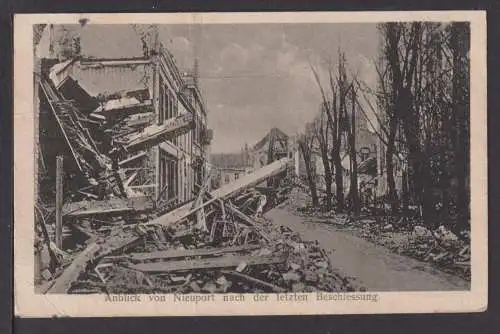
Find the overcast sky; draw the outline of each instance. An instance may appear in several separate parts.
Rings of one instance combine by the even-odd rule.
[[[349,68],[368,84],[376,84],[376,76],[372,62],[377,58],[379,40],[376,24],[230,24],[224,25],[160,25],[160,40],[173,53],[180,68],[192,68],[195,56],[198,55],[202,89],[209,113],[209,125],[214,131],[214,139],[212,143],[212,152],[225,152],[238,151],[246,143],[253,146],[271,127],[276,126],[291,135],[301,130],[306,122],[311,121],[319,109],[320,94],[309,66],[309,62],[325,73],[329,62],[336,63],[339,46],[345,53]],[[132,26],[103,25],[88,25],[78,29],[82,42],[82,50],[85,55],[97,57],[122,57],[142,55],[141,43]]]

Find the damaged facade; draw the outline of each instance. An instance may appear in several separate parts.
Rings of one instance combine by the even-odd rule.
[[[160,44],[147,55],[139,58],[101,59],[70,58],[62,62],[58,59],[41,59],[39,78],[39,152],[39,181],[40,197],[51,198],[54,176],[56,155],[65,155],[65,193],[72,197],[70,202],[86,200],[108,200],[112,198],[143,198],[153,206],[174,207],[193,199],[196,185],[201,185],[207,173],[211,132],[207,127],[207,111],[200,92],[195,74],[181,74],[171,54]]]

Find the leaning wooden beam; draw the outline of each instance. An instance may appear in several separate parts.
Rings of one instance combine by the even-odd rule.
[[[187,271],[205,269],[227,268],[232,267],[236,267],[244,262],[248,266],[282,263],[286,261],[286,257],[283,253],[278,255],[266,256],[228,256],[216,258],[211,258],[195,260],[188,260],[148,263],[142,263],[128,266],[129,268],[149,273],[159,273],[181,271]]]
[[[56,190],[55,217],[56,223],[55,242],[56,246],[60,249],[62,248],[63,234],[62,236],[63,224],[63,195],[64,187],[63,189],[64,171],[64,157],[61,155],[56,157]]]
[[[77,280],[79,276],[86,268],[91,261],[97,262],[104,257],[126,249],[135,244],[143,238],[135,232],[124,232],[121,230],[116,234],[106,237],[103,242],[95,242],[89,245],[85,250],[78,254],[72,262],[55,281],[47,293],[63,294],[68,292],[73,282]]]
[[[139,131],[134,132],[125,138],[120,139],[119,141],[128,152],[131,152],[144,149],[150,146],[162,142],[166,137],[180,134],[189,131],[193,124],[193,116],[190,114],[184,114],[168,120],[163,125],[151,125]]]
[[[257,245],[243,245],[245,246],[230,247],[224,248],[202,249],[176,250],[158,251],[146,253],[133,253],[129,255],[125,256],[109,257],[103,258],[103,261],[107,261],[122,260],[120,259],[140,262],[143,261],[160,260],[165,260],[183,258],[202,256],[215,256],[227,253],[233,253],[249,251],[260,249],[263,246]]]
[[[235,271],[230,270],[224,270],[220,273],[238,278],[243,279],[257,285],[271,289],[274,292],[280,293],[281,292],[286,292],[287,290],[281,287],[275,285],[255,278]]]
[[[136,160],[147,156],[147,152],[142,152],[123,160],[118,163],[119,166],[121,167],[126,164],[128,163]]]
[[[252,187],[273,176],[285,171],[290,160],[287,158],[283,158],[261,168],[250,174],[244,176],[211,192],[212,199],[207,201],[193,209],[192,207],[193,201],[189,202],[178,208],[149,222],[148,225],[152,225],[157,224],[167,226],[190,216],[206,206],[211,204],[217,200],[227,198],[245,189]]]
[[[76,257],[73,261],[63,272],[56,280],[52,287],[48,291],[48,293],[61,294],[67,293],[70,288],[72,283],[77,280],[78,276],[84,271],[87,265],[99,251],[101,249],[100,245],[94,243],[90,245]]]
[[[54,92],[52,88],[48,82],[43,78],[40,83],[41,83],[40,87],[41,87],[48,101],[54,116],[69,147],[75,162],[79,170],[83,172],[83,169],[73,146],[60,119],[57,112],[55,104],[59,99],[56,92]]]

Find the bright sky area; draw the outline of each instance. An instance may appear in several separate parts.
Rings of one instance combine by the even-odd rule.
[[[238,152],[245,143],[253,145],[274,126],[291,135],[301,131],[305,123],[311,121],[318,112],[321,99],[320,93],[310,68],[310,63],[318,69],[326,86],[328,64],[336,64],[339,47],[344,51],[349,69],[370,86],[376,85],[376,73],[373,63],[377,59],[379,39],[376,24],[208,24],[204,25],[159,25],[160,39],[172,53],[181,69],[192,69],[196,54],[199,60],[201,87],[209,113],[209,127],[215,131],[211,152]],[[133,27],[128,25],[90,25],[76,28],[81,37],[83,55],[104,58],[142,56],[141,42]]]

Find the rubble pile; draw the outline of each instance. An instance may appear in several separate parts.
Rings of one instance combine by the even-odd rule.
[[[470,279],[470,237],[468,231],[462,231],[460,238],[442,225],[433,230],[423,226],[417,220],[404,217],[376,217],[370,216],[354,218],[346,214],[337,214],[333,212],[323,213],[316,211],[308,214],[309,216],[313,215],[316,222],[333,225],[337,228],[350,231],[362,238],[383,246],[398,254],[408,256],[424,262],[434,264],[442,270],[462,277],[466,279]],[[304,214],[299,208],[298,214]]]
[[[314,221],[332,225],[337,228],[351,231],[358,236],[385,247],[396,253],[414,258],[418,260],[436,265],[441,270],[469,279],[471,274],[470,269],[470,235],[468,231],[461,231],[459,236],[448,229],[443,225],[430,229],[424,226],[418,217],[414,217],[368,214],[355,218],[345,213],[338,213],[333,210],[324,213],[320,209],[307,204],[310,197],[301,187],[296,187],[291,193],[287,203],[288,208],[297,215],[309,218],[313,217]]]
[[[330,263],[329,256],[319,246],[317,242],[304,242],[298,234],[263,217],[263,211],[269,210],[280,201],[269,197],[283,195],[283,191],[261,192],[253,185],[275,173],[272,165],[267,173],[258,178],[251,174],[239,184],[229,184],[226,189],[218,189],[210,193],[201,187],[197,200],[164,214],[160,210],[143,212],[138,214],[104,211],[92,217],[73,217],[70,225],[85,236],[85,240],[74,248],[74,253],[57,254],[59,268],[46,278],[47,293],[69,293],[78,294],[101,293],[209,293],[351,291],[359,290],[354,281],[336,272]],[[53,245],[48,248],[54,250]]]

